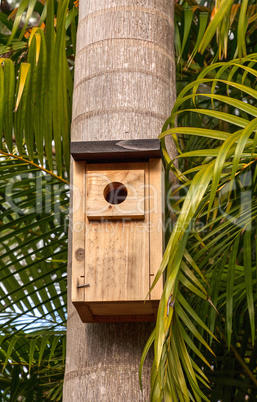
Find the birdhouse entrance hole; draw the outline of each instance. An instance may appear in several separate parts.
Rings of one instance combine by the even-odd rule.
[[[114,205],[120,204],[125,201],[126,198],[128,193],[125,185],[119,182],[112,182],[105,187],[103,194],[106,201],[111,204]]]

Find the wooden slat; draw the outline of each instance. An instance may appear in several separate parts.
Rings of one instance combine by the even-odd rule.
[[[122,161],[140,161],[147,160],[150,158],[161,157],[161,151],[160,140],[156,139],[146,139],[142,140],[132,140],[110,141],[97,141],[71,142],[71,153],[75,161],[76,160],[80,160],[100,162],[115,161],[119,160]]]
[[[82,161],[78,162],[73,162],[73,182],[72,195],[73,199],[72,230],[72,301],[84,301],[84,288],[78,288],[78,285],[85,284],[84,270],[85,266],[85,177],[86,163]]]
[[[124,219],[113,221],[96,221],[86,220],[86,226],[87,232],[85,237],[86,253],[85,281],[90,283],[90,287],[85,289],[85,300],[88,302],[100,301],[105,302],[115,301],[144,300],[149,290],[149,250],[148,213],[146,219],[139,221],[132,219]],[[129,169],[138,170],[145,169],[145,181],[148,182],[148,163],[133,163],[131,164],[115,164],[116,171]],[[103,165],[99,164],[87,164],[87,172],[97,172],[103,169]],[[104,170],[113,170],[113,164],[105,164]]]
[[[149,195],[150,205],[150,221],[149,225],[150,239],[150,287],[152,284],[155,276],[159,268],[162,259],[164,242],[164,232],[163,228],[164,220],[163,214],[164,214],[164,182],[162,160],[159,158],[149,160],[150,196]],[[151,300],[160,300],[163,288],[163,282],[161,277],[159,281],[155,286],[150,295]]]
[[[152,322],[156,320],[156,314],[158,306],[158,303],[150,301],[130,301],[128,302],[120,302],[114,303],[110,302],[100,303],[92,303],[88,304],[80,302],[76,302],[74,303],[82,321],[89,323],[116,322]]]
[[[114,219],[129,218],[135,218],[140,219],[144,218],[144,186],[145,188],[144,177],[145,173],[143,169],[131,170],[101,170],[88,172],[86,182],[87,190],[86,194],[87,202],[87,217],[90,219],[95,219],[110,218]],[[123,202],[115,204],[114,205],[108,202],[105,198],[105,190],[113,183],[121,183],[124,187],[125,198]]]

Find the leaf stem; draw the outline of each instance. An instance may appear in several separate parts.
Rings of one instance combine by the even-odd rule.
[[[235,348],[234,348],[232,344],[230,344],[230,347],[234,354],[236,359],[242,367],[248,376],[253,382],[256,387],[257,385],[257,380],[252,372],[242,358]],[[221,336],[224,342],[227,344],[225,335],[221,332]]]
[[[20,156],[12,154],[13,153],[7,153],[1,150],[0,149],[0,154],[1,154],[7,157],[11,157],[22,161],[27,163],[35,167],[56,178],[64,183],[69,185],[69,182],[62,178],[62,177],[55,174],[53,172],[46,169],[40,166],[32,161],[30,161]]]
[[[255,385],[256,387],[257,385],[257,380],[252,372],[241,357],[239,353],[237,351],[233,346],[234,345],[230,345],[231,348],[235,356],[235,357],[243,368],[248,376],[253,382]]]

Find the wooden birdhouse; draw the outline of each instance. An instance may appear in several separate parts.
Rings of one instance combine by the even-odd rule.
[[[128,141],[74,142],[70,145],[73,158],[73,198],[71,215],[72,225],[72,300],[83,322],[103,322],[154,321],[162,291],[162,281],[160,280],[149,296],[149,290],[160,265],[163,248],[163,179],[161,153],[159,140],[126,140]]]

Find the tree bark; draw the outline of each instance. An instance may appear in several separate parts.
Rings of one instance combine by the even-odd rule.
[[[174,0],[81,0],[80,10],[75,68],[72,132],[72,141],[90,141],[157,138],[164,122],[169,115],[175,99],[174,34],[173,16]],[[66,365],[63,402],[97,401],[123,401],[130,402],[150,400],[150,376],[152,361],[151,354],[146,360],[143,372],[144,383],[143,392],[140,391],[138,376],[139,362],[146,342],[153,328],[153,324],[137,323],[99,324],[83,324],[71,302],[70,289],[71,254],[69,251],[68,274],[68,308]],[[71,245],[71,235],[68,244]],[[170,153],[174,153],[171,146]]]

